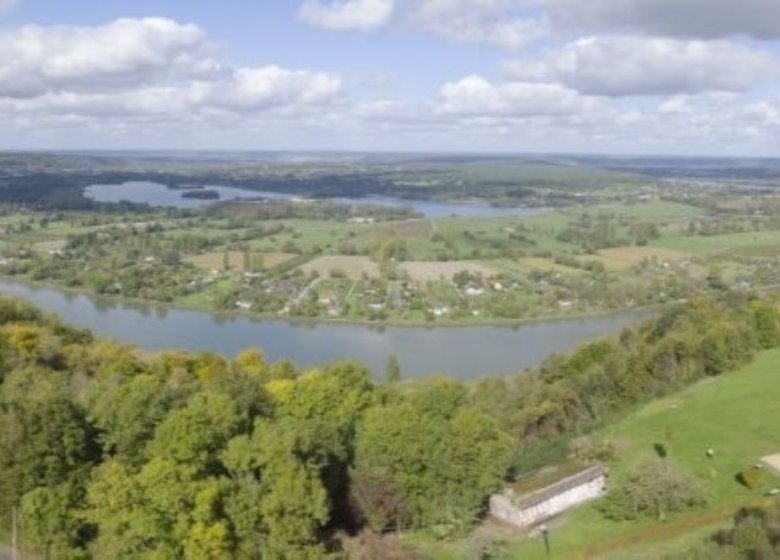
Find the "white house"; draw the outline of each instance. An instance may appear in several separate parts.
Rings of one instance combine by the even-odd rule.
[[[601,465],[591,467],[560,480],[550,485],[525,495],[519,496],[510,488],[505,489],[503,493],[490,496],[490,515],[523,529],[530,528],[551,518],[574,506],[603,495],[606,491],[606,482],[608,470]]]

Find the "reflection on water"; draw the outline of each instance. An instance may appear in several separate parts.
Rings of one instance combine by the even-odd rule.
[[[345,359],[357,359],[367,364],[381,378],[389,356],[397,355],[405,376],[419,377],[442,372],[463,379],[473,379],[484,375],[514,373],[535,365],[552,353],[568,352],[584,341],[615,332],[647,315],[647,312],[635,312],[581,319],[543,321],[508,327],[465,327],[451,328],[391,327],[373,328],[356,325],[328,324],[300,324],[277,320],[264,320],[173,309],[157,305],[118,303],[114,300],[73,294],[54,289],[37,287],[10,280],[0,280],[0,293],[23,298],[48,311],[56,313],[67,323],[91,329],[95,333],[152,350],[176,348],[198,351],[211,351],[231,357],[245,347],[261,347],[270,360],[289,358],[304,366]]]
[[[350,205],[369,205],[396,208],[409,208],[426,216],[436,218],[452,216],[481,217],[510,217],[538,213],[546,209],[519,207],[495,207],[485,202],[474,201],[468,202],[441,202],[421,200],[411,200],[375,195],[360,198],[338,197],[329,200],[339,203]],[[163,184],[144,181],[133,181],[112,185],[95,185],[85,188],[85,196],[99,202],[114,203],[124,201],[147,204],[159,207],[173,207],[183,209],[200,207],[215,202],[211,200],[184,198],[182,189],[169,189]],[[220,196],[219,200],[243,200],[259,198],[273,200],[294,200],[296,195],[274,192],[249,190],[230,187],[207,185],[207,189],[218,192]]]

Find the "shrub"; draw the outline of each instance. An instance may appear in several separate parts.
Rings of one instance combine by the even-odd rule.
[[[754,465],[739,472],[736,476],[737,480],[746,487],[750,489],[757,489],[762,487],[766,481],[766,476],[763,469]]]
[[[683,511],[706,505],[706,496],[701,482],[671,461],[654,458],[642,462],[621,480],[617,484],[600,506],[602,513],[609,518],[619,520],[632,520],[642,518],[654,517],[663,521],[667,514]]]

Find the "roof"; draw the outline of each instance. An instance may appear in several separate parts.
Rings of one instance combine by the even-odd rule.
[[[586,484],[607,475],[608,469],[602,465],[596,465],[583,470],[573,475],[564,478],[556,482],[538,490],[518,497],[514,500],[516,507],[523,509],[535,506],[567,491]]]

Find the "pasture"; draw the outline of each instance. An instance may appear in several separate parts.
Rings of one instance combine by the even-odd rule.
[[[307,275],[316,273],[321,277],[326,278],[330,276],[332,271],[338,271],[344,274],[348,278],[352,280],[360,280],[364,275],[370,278],[375,278],[379,277],[379,267],[377,263],[364,256],[327,255],[316,258],[304,264],[299,268]]]
[[[618,449],[618,459],[611,467],[613,480],[634,467],[641,459],[654,455],[653,446],[661,442],[667,447],[670,458],[701,479],[707,487],[710,502],[707,509],[671,517],[668,521],[614,522],[605,520],[592,505],[585,505],[572,512],[551,536],[558,554],[567,558],[622,558],[653,559],[668,551],[669,539],[685,548],[696,544],[721,524],[727,522],[732,512],[740,506],[763,499],[761,491],[747,489],[735,480],[735,475],[764,456],[780,451],[780,416],[776,413],[780,396],[780,348],[760,353],[754,362],[736,371],[702,381],[679,393],[652,401],[592,436],[593,441],[610,443]],[[530,540],[518,544],[511,557],[544,558],[544,552],[538,541]],[[716,453],[709,458],[706,452],[711,447]],[[626,554],[616,554],[621,548]],[[695,539],[687,538],[691,532]]]
[[[708,236],[677,236],[663,237],[652,242],[652,246],[690,253],[696,255],[706,255],[715,253],[728,252],[733,254],[743,250],[750,252],[754,251],[758,248],[765,250],[774,250],[780,248],[780,230],[766,230],[760,231]]]
[[[483,263],[472,261],[453,261],[439,262],[417,261],[402,262],[399,267],[408,274],[410,279],[414,282],[421,283],[443,280],[451,280],[454,275],[460,272],[464,271],[488,277],[496,273],[496,270]]]
[[[650,260],[654,259],[661,262],[666,261],[680,261],[690,258],[690,254],[682,251],[661,247],[639,246],[630,246],[628,247],[619,247],[600,250],[597,255],[596,259],[600,261],[608,268],[614,270],[623,270],[639,264],[646,259]]]
[[[233,270],[244,271],[245,265],[245,253],[238,251],[212,252],[201,255],[189,257],[187,260],[197,267],[206,270],[211,270],[224,271],[226,262],[229,270]],[[290,253],[278,252],[256,253],[252,252],[249,256],[253,266],[263,270],[271,270],[297,257],[297,255]]]
[[[758,354],[754,362],[736,371],[704,380],[680,392],[648,402],[588,437],[595,443],[609,442],[616,450],[616,460],[609,464],[613,481],[632,469],[641,459],[654,456],[654,444],[661,443],[667,448],[669,458],[703,481],[710,502],[705,509],[670,516],[665,522],[650,520],[617,522],[606,520],[592,503],[582,505],[548,524],[553,557],[571,559],[615,559],[652,560],[696,546],[719,528],[729,525],[731,516],[740,506],[761,503],[766,500],[761,490],[750,490],[735,481],[735,475],[762,457],[780,451],[780,416],[777,411],[780,400],[780,348]],[[489,520],[480,531],[499,531],[502,538],[510,540],[505,558],[529,560],[548,558],[541,538],[524,538]],[[426,558],[465,560],[466,541],[438,543],[416,533],[407,539],[423,550]],[[714,457],[708,457],[706,451],[714,449]]]

